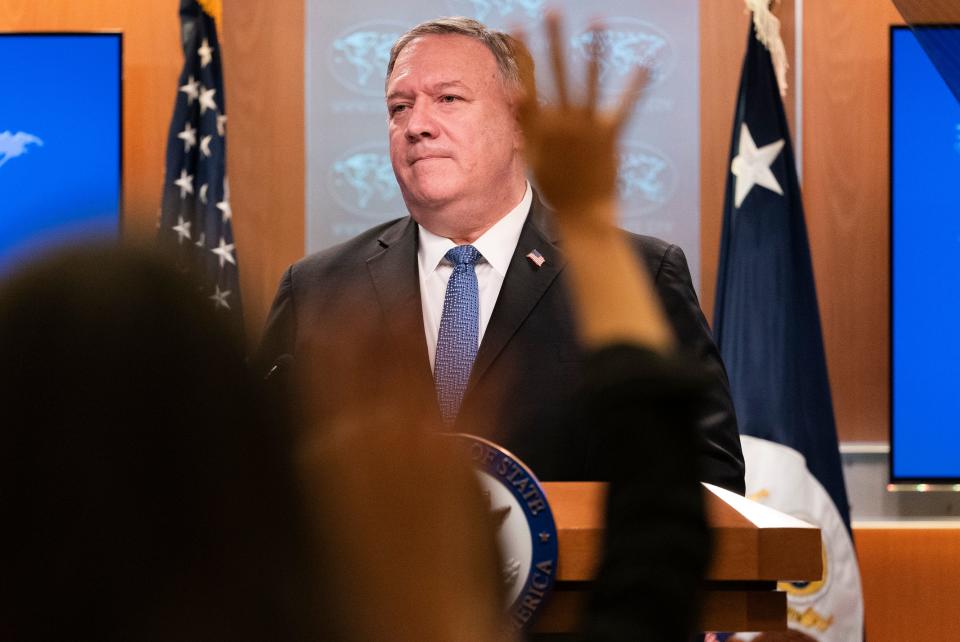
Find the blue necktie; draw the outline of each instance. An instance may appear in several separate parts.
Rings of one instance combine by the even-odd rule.
[[[471,245],[461,245],[449,250],[444,257],[455,265],[447,285],[439,329],[435,360],[434,375],[440,409],[443,420],[448,425],[453,423],[459,410],[478,348],[479,326],[479,302],[478,283],[475,271],[475,263],[481,256],[478,250]]]

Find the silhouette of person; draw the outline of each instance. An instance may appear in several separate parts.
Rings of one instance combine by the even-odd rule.
[[[209,301],[161,259],[144,251],[103,247],[70,251],[21,270],[0,288],[0,510],[4,518],[0,542],[0,638],[23,640],[286,640],[310,638],[311,564],[307,550],[308,537],[287,433],[277,427],[283,420],[247,372],[238,343],[215,317]]]

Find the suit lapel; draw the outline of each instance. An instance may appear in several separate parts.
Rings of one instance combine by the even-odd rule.
[[[378,239],[379,246],[366,262],[383,316],[396,345],[402,346],[405,361],[412,366],[414,373],[432,383],[432,378],[424,334],[417,262],[417,225],[410,217],[406,217],[387,229]]]
[[[498,297],[494,310],[480,346],[473,368],[467,392],[476,384],[508,343],[565,266],[565,260],[561,251],[556,247],[549,214],[534,192],[534,198]],[[535,249],[547,260],[539,268],[525,256]]]

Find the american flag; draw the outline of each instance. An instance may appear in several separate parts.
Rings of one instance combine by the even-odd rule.
[[[240,296],[238,265],[232,229],[232,214],[226,168],[226,117],[220,49],[215,21],[211,14],[216,3],[209,0],[181,0],[180,11],[184,65],[179,79],[174,112],[168,136],[165,179],[159,229],[160,242],[172,248],[180,266],[196,276],[212,306],[229,317],[237,332],[242,332],[242,309]]]
[[[546,262],[545,257],[536,249],[534,249],[525,256],[539,268]]]

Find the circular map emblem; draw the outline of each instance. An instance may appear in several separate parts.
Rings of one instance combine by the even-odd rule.
[[[408,28],[398,22],[372,21],[358,24],[340,33],[331,43],[327,56],[327,62],[332,75],[346,88],[366,96],[383,98],[386,70],[392,45]]]
[[[538,21],[542,18],[546,4],[546,0],[447,0],[447,4],[451,10],[451,15],[459,15],[472,17],[492,28],[502,28],[501,25],[514,24],[518,22]]]
[[[621,149],[617,181],[619,195],[624,205],[624,217],[628,218],[643,215],[654,211],[666,204],[675,191],[677,183],[677,172],[671,160],[662,152],[650,146],[637,142],[626,142]]]
[[[328,186],[331,194],[338,204],[352,214],[376,220],[405,211],[389,157],[387,143],[371,142],[349,149],[334,160],[328,171]]]
[[[507,603],[512,622],[519,629],[527,628],[545,603],[554,583],[557,568],[558,550],[556,526],[544,492],[534,474],[518,459],[506,450],[491,442],[471,435],[458,434],[453,436],[461,441],[476,469],[482,490],[487,497],[497,530],[498,542],[502,556],[501,572],[507,595]]]
[[[621,86],[638,66],[650,70],[650,85],[660,83],[673,72],[677,63],[675,49],[666,33],[649,23],[630,17],[617,17],[604,20],[603,27],[596,36],[592,30],[586,30],[570,38],[570,48],[585,65],[589,59],[593,38],[599,37],[600,63],[599,79],[604,93],[619,93]]]

